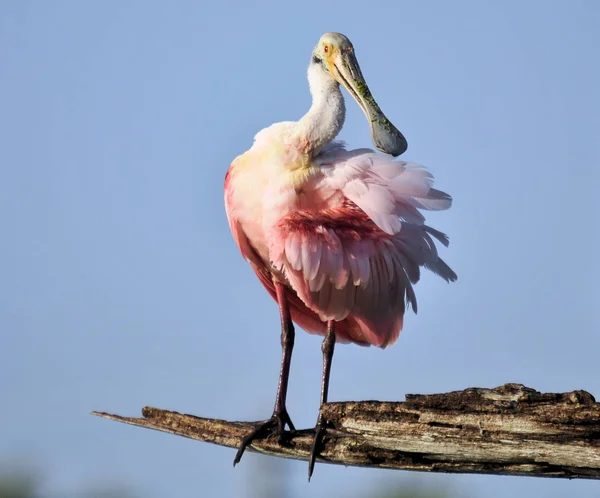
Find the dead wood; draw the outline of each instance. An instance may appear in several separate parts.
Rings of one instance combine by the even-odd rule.
[[[539,392],[519,384],[507,384],[494,389],[470,388],[463,391],[428,395],[406,395],[406,402],[389,402],[369,401],[327,403],[321,411],[331,424],[319,462],[420,471],[600,479],[600,406],[591,394],[583,391],[556,394]],[[142,411],[143,418],[132,418],[98,412],[92,413],[105,418],[233,448],[238,447],[243,437],[254,428],[254,424],[196,417],[146,406]],[[248,450],[281,457],[308,460],[313,438],[311,429],[292,434],[283,446],[274,438],[254,442]]]

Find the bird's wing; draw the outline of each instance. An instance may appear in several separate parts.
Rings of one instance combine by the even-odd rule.
[[[447,246],[448,240],[444,234],[424,224],[425,218],[418,210],[440,210],[450,208],[451,196],[432,188],[433,176],[420,165],[396,160],[366,149],[347,151],[339,144],[331,144],[315,159],[324,173],[314,189],[323,193],[322,198],[331,200],[329,208],[298,211],[282,218],[271,235],[270,257],[272,265],[282,270],[302,301],[324,320],[348,320],[356,323],[350,335],[374,345],[383,346],[393,343],[399,335],[407,302],[416,310],[416,299],[412,286],[420,277],[420,267],[426,267],[448,281],[456,280],[456,275],[439,256],[434,239]]]
[[[433,188],[433,175],[422,166],[415,163],[395,160],[389,156],[375,153],[368,149],[346,151],[340,143],[333,143],[322,151],[316,159],[323,173],[322,179],[317,189],[338,191],[342,192],[343,196],[357,205],[385,232],[389,234],[399,233],[404,222],[423,226],[425,219],[418,209],[429,210],[442,210],[450,208],[452,199],[448,194]],[[441,240],[447,245],[445,235]]]
[[[360,208],[377,227],[387,234],[393,235],[395,239],[402,240],[411,262],[418,266],[424,266],[448,281],[455,281],[457,276],[438,255],[437,249],[432,237],[448,247],[449,241],[446,235],[425,224],[425,218],[419,210],[445,210],[451,206],[452,200],[450,195],[432,187],[434,180],[433,175],[419,164],[396,160],[389,156],[375,153],[368,149],[361,149],[348,151],[339,143],[333,143],[316,158],[323,173],[320,181],[315,188],[324,191],[331,198],[335,198],[332,192],[341,193],[342,202],[353,204]],[[405,268],[413,283],[411,268]]]
[[[312,211],[299,211],[280,220],[271,239],[270,256],[272,264],[285,274],[290,284],[305,305],[325,321],[332,320],[341,321],[347,319],[354,324],[349,333],[351,340],[384,347],[397,339],[402,326],[406,300],[416,307],[416,302],[409,275],[405,269],[414,273],[409,254],[404,250],[400,241],[378,229],[365,213],[355,207],[347,206],[316,213]]]

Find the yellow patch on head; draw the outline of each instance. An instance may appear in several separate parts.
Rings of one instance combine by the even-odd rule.
[[[323,50],[324,56],[324,61],[331,75],[336,73],[334,73],[335,58],[340,49],[332,45],[328,44],[324,44]],[[324,48],[329,47],[327,51]]]
[[[315,50],[315,54],[321,59],[323,60],[330,74],[335,74],[335,61],[339,58],[340,54],[349,51],[353,51],[353,46],[346,36],[340,33],[325,33],[319,41]]]

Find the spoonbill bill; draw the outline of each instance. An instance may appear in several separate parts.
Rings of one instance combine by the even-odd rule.
[[[326,403],[335,342],[387,347],[396,341],[402,328],[406,306],[418,311],[413,285],[420,279],[420,267],[427,268],[448,282],[456,280],[457,276],[439,256],[434,239],[447,246],[448,236],[427,225],[421,210],[445,210],[451,206],[451,196],[432,187],[434,177],[419,164],[393,159],[407,150],[407,143],[401,132],[388,120],[375,101],[363,77],[350,40],[340,33],[325,33],[314,49],[307,73],[312,100],[311,108],[299,121],[276,123],[258,133],[251,148],[233,161],[226,175],[224,189],[226,213],[235,242],[263,285],[278,305],[281,319],[282,360],[274,410],[270,419],[257,423],[256,428],[242,441],[233,463],[239,462],[246,447],[257,439],[274,436],[284,440],[286,426],[296,431],[285,406],[296,324],[309,333],[322,335],[323,367],[320,404]],[[347,150],[343,143],[334,141],[344,124],[346,109],[341,84],[359,105],[369,121],[372,142],[383,154],[367,149]],[[319,412],[309,464],[309,480],[329,424]]]

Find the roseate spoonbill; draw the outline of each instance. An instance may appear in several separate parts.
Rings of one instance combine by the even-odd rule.
[[[451,206],[451,196],[432,187],[434,177],[420,165],[392,159],[408,149],[405,138],[384,115],[371,94],[359,67],[351,42],[341,33],[325,33],[314,49],[308,69],[308,80],[313,100],[311,108],[299,121],[277,123],[257,133],[252,148],[233,161],[225,178],[225,205],[230,228],[236,243],[265,288],[278,303],[281,321],[282,360],[274,411],[270,419],[257,424],[256,429],[244,439],[235,457],[234,465],[238,463],[245,449],[253,440],[275,435],[282,439],[286,425],[295,430],[286,408],[286,398],[294,334],[294,322],[308,332],[323,335],[323,368],[320,404],[326,403],[335,341],[385,347],[394,343],[400,334],[407,303],[416,313],[417,305],[413,285],[420,279],[420,266],[429,269],[447,281],[455,281],[457,276],[439,256],[433,238],[448,246],[446,235],[426,225],[420,210],[444,210]],[[366,149],[346,150],[342,143],[333,141],[345,122],[345,102],[339,86],[344,86],[362,109],[370,123],[372,143],[386,155]],[[309,480],[327,427],[327,422],[319,413],[309,465]]]

